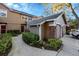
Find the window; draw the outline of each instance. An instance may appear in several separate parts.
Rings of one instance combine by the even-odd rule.
[[[30,18],[29,16],[29,20],[32,20],[31,16]]]
[[[1,25],[1,33],[5,33],[6,31],[6,25]]]
[[[26,16],[22,16],[22,19],[27,19],[27,17]]]
[[[7,17],[7,10],[0,9],[0,17]]]

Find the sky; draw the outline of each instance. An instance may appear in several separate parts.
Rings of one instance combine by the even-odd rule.
[[[12,3],[8,4],[10,3],[6,4],[11,8],[16,9],[20,11],[21,11],[31,14],[38,16],[42,16],[44,9],[44,7],[39,3],[14,3],[10,4]]]
[[[21,11],[34,15],[39,16],[49,16],[47,15],[50,14],[48,15],[52,15],[53,14],[51,10],[51,6],[50,8],[51,4],[50,4],[46,7],[40,3],[7,3],[6,5],[10,7],[11,8]],[[73,6],[74,9],[75,7],[75,11],[79,17],[79,4],[77,2],[76,4],[72,4]],[[66,13],[69,18],[74,19],[75,19],[74,15],[72,14],[71,10],[67,10]],[[48,12],[46,15],[45,11]],[[49,12],[48,11],[51,11]]]

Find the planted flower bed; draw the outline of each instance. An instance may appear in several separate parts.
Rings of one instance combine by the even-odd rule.
[[[62,45],[62,41],[58,39],[54,38],[52,39],[48,39],[48,40],[44,46],[45,49],[50,50],[55,50],[56,51],[60,49]]]
[[[7,34],[1,34],[0,37],[0,56],[4,56],[8,55],[9,51],[10,52],[12,45],[12,39],[10,34],[6,33]]]
[[[62,45],[62,41],[58,39],[54,38],[52,39],[48,39],[48,41],[42,41],[44,40],[39,41],[39,36],[33,33],[29,32],[26,32],[22,34],[22,37],[23,41],[29,45],[39,48],[42,48],[43,47],[48,50],[55,50],[56,51],[60,49]]]

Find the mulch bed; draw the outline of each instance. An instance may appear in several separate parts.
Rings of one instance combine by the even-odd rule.
[[[56,49],[53,48],[48,46],[38,45],[40,44],[32,45],[28,43],[23,39],[24,42],[30,46],[42,49],[42,47],[47,50],[58,51],[62,49],[63,45],[63,44],[59,47]]]
[[[43,48],[47,50],[59,51],[63,48],[63,45],[62,45],[56,49],[53,48],[48,46],[46,47]]]

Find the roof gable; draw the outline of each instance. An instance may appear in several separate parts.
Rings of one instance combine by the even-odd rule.
[[[33,20],[29,22],[29,25],[37,25],[43,22],[49,21],[50,19],[55,19],[59,17],[63,12],[61,12],[50,16],[41,18],[42,19]],[[55,20],[51,20],[53,21]]]
[[[11,12],[12,12],[20,14],[31,17],[37,17],[37,16],[27,13],[20,11],[13,9],[10,8],[5,5],[6,4],[0,3],[0,5],[1,5],[7,9]]]

